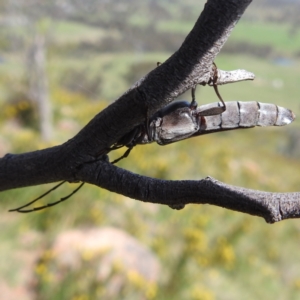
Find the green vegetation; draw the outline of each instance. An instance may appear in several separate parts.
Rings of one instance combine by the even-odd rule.
[[[102,226],[114,226],[129,233],[151,249],[159,257],[162,267],[162,273],[157,285],[150,285],[131,273],[124,274],[128,281],[127,289],[122,295],[121,299],[186,299],[201,300],[224,299],[300,299],[300,286],[298,241],[300,237],[299,221],[291,220],[270,226],[261,219],[211,206],[188,205],[183,211],[174,211],[169,208],[140,202],[91,186],[86,185],[68,201],[44,211],[26,215],[7,213],[8,209],[25,203],[48,190],[53,184],[1,192],[1,224],[4,229],[0,233],[1,245],[0,276],[14,286],[23,284],[21,275],[28,254],[37,251],[44,253],[41,260],[34,265],[37,299],[55,299],[61,297],[68,299],[118,299],[105,294],[105,281],[96,286],[94,265],[89,261],[85,261],[80,270],[63,279],[57,284],[56,274],[48,251],[57,234],[71,228],[86,228]],[[155,67],[157,61],[163,61],[167,59],[173,46],[182,42],[177,36],[175,41],[155,51],[145,50],[136,50],[134,41],[116,51],[101,51],[104,42],[109,36],[104,28],[74,20],[57,22],[52,28],[53,44],[49,43],[47,68],[54,115],[54,136],[52,142],[46,143],[41,141],[34,122],[35,108],[26,95],[27,79],[21,57],[23,49],[3,53],[4,61],[0,66],[0,127],[0,155],[10,152],[17,153],[39,149],[64,142],[75,134],[96,114],[117,98],[135,81]],[[299,190],[300,175],[299,146],[294,142],[300,121],[296,120],[293,124],[285,128],[259,128],[209,135],[162,147],[154,145],[136,147],[128,158],[120,162],[120,166],[138,173],[158,178],[175,179],[201,179],[208,175],[230,184],[267,191],[286,192]],[[259,57],[236,51],[234,55],[227,52],[218,56],[216,62],[219,68],[226,70],[243,68],[256,73],[256,81],[239,83],[220,87],[220,92],[227,102],[232,100],[270,102],[289,108],[299,115],[299,81],[300,60],[297,54],[300,44],[299,30],[291,39],[288,33],[291,24],[253,23],[241,20],[228,42],[228,47],[246,42],[253,47],[269,45],[272,55]],[[159,20],[150,33],[165,36],[179,33],[183,37],[192,27],[192,19],[181,23],[170,16],[168,20]],[[200,86],[197,90],[198,103],[206,103],[218,101],[212,88]],[[69,193],[76,185],[66,184],[40,202],[44,204],[55,201]],[[138,15],[128,14],[129,28],[141,27],[145,30],[152,24]],[[114,33],[114,45],[122,45],[122,26],[113,24],[109,31]],[[290,64],[285,65],[276,64],[274,53],[288,55]],[[39,238],[37,243],[31,243],[28,237],[35,233]],[[111,160],[123,153],[123,148],[110,155]],[[159,43],[144,34],[144,38],[153,44]],[[181,10],[173,8],[170,12],[177,16]],[[180,97],[190,99],[190,92]]]
[[[255,22],[245,21],[241,20],[236,27],[231,36],[230,41],[246,42],[252,44],[260,46],[267,45],[273,48],[274,52],[283,53],[287,52],[291,54],[299,52],[300,46],[300,31],[292,31],[291,25],[285,24],[279,24],[260,22]],[[247,33],[245,36],[245,31]]]

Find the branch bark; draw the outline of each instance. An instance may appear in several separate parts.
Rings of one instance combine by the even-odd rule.
[[[147,113],[150,116],[196,84],[209,84],[213,73],[212,66],[215,58],[228,38],[232,30],[251,0],[208,0],[204,9],[194,27],[181,46],[169,59],[135,84],[115,102],[97,115],[75,136],[64,144],[39,151],[21,154],[8,154],[0,160],[0,191],[21,187],[65,180],[70,182],[81,181],[93,184],[138,200],[169,205],[176,208],[182,207],[189,203],[208,203],[263,217],[270,223],[293,217],[299,217],[300,200],[299,193],[281,194],[259,192],[226,185],[209,178],[199,181],[168,181],[144,177],[116,167],[110,164],[103,155],[99,159],[99,155],[106,152],[108,147],[112,145],[133,128],[145,121]],[[219,70],[219,76],[217,84],[229,83],[247,79],[253,79],[253,74],[242,71],[232,73]]]
[[[167,205],[177,209],[181,209],[187,204],[210,204],[264,218],[269,224],[291,218],[300,218],[300,193],[273,193],[254,190],[228,185],[218,181],[210,177],[198,181],[190,180],[174,181],[155,179],[139,175],[117,167],[106,161],[100,161],[91,168],[84,165],[82,169],[77,173],[79,180],[84,180],[89,183],[126,196],[135,199],[148,202]]]

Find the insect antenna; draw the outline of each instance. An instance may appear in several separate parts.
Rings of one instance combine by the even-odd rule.
[[[68,195],[64,197],[57,201],[49,203],[45,205],[37,207],[35,207],[32,209],[22,209],[27,206],[29,205],[26,205],[21,208],[20,208],[13,210],[9,210],[12,211],[16,211],[20,213],[28,213],[44,209],[51,207],[60,203],[68,199],[78,191],[84,184],[84,182],[81,183],[81,184]]]
[[[27,207],[35,203],[36,202],[49,194],[65,183],[67,181],[63,181],[58,184],[43,194],[33,200],[22,206],[12,209],[9,210],[9,212],[29,213],[32,212],[45,209],[51,207],[60,203],[67,200],[68,199],[78,191],[83,186],[85,182],[80,183],[80,185],[69,194],[66,196],[62,198],[57,201],[48,203],[46,205],[35,207],[31,209],[24,209]],[[112,162],[111,161],[111,165],[116,163],[120,160],[128,156],[133,147],[130,147],[121,157]],[[114,150],[123,147],[124,146],[118,146],[113,148],[110,150]]]
[[[13,212],[16,211],[20,213],[27,213],[36,211],[44,209],[55,205],[68,199],[78,191],[84,184],[84,182],[83,182],[75,189],[68,195],[64,197],[57,201],[41,206],[30,209],[23,209],[31,205],[37,201],[41,199],[59,187],[67,181],[63,181],[61,182],[37,198],[24,205],[14,209],[10,209],[9,212]]]
[[[37,201],[41,199],[45,196],[47,195],[59,187],[67,181],[63,181],[61,182],[43,194],[37,198],[24,205],[14,209],[10,209],[9,212],[17,211],[29,206]]]

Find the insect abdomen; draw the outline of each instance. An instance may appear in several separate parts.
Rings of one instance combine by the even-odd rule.
[[[230,129],[242,127],[243,128],[258,126],[281,126],[286,125],[292,122],[295,118],[293,112],[288,109],[278,106],[274,104],[269,104],[252,101],[250,102],[243,102],[235,101],[233,102],[226,102],[226,111],[220,115],[210,116],[205,116],[206,123],[206,127],[205,131],[215,130],[222,129]],[[216,103],[211,103],[213,104],[204,105],[197,109],[201,111],[210,107],[216,106]]]

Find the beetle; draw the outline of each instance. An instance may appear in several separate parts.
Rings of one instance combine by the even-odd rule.
[[[128,156],[133,148],[138,144],[144,144],[156,141],[160,145],[166,145],[189,137],[203,128],[205,128],[205,121],[204,116],[213,116],[222,114],[226,109],[226,105],[218,91],[217,84],[217,69],[214,63],[214,76],[212,79],[213,86],[222,106],[217,105],[213,106],[200,111],[197,110],[198,105],[195,98],[196,84],[191,88],[192,102],[184,101],[175,101],[158,111],[148,120],[137,126],[115,143],[109,150],[109,152],[113,150],[118,149],[124,146],[128,147],[128,150],[119,158],[111,162],[113,164]]]

